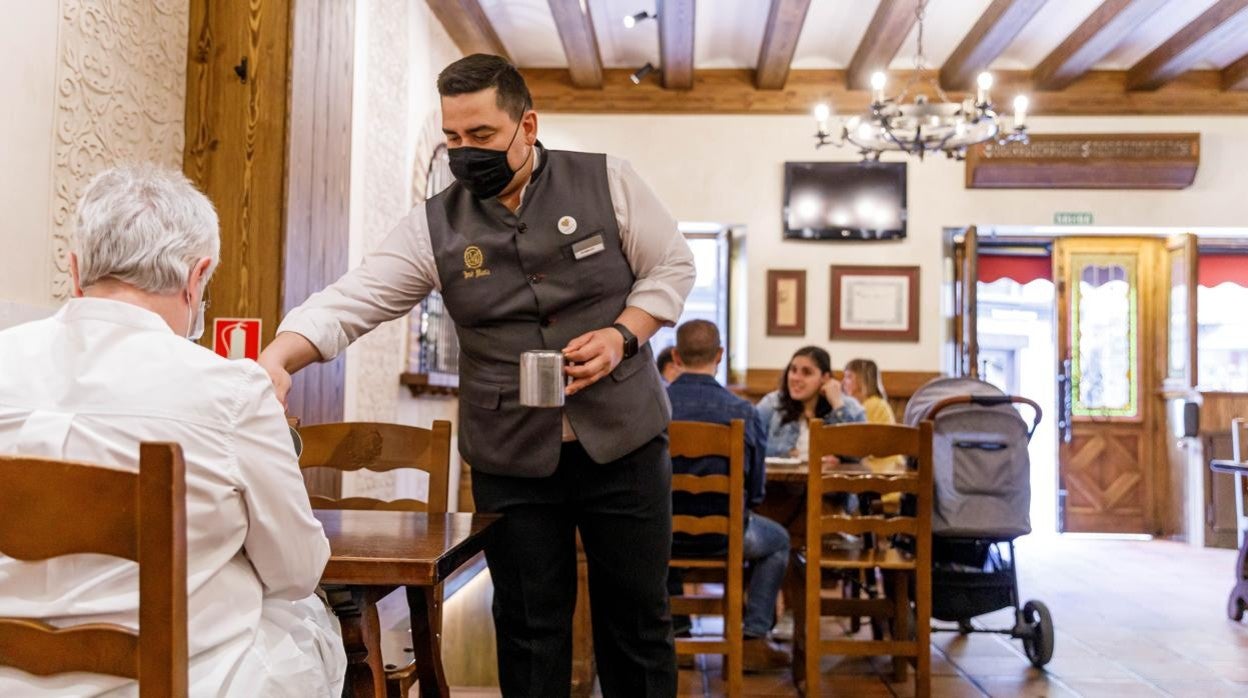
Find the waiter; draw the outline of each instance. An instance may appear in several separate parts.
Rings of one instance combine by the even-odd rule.
[[[476,53],[450,64],[438,77],[443,129],[456,182],[413,210],[358,267],[290,313],[260,358],[283,400],[293,372],[315,361],[328,361],[378,324],[405,315],[432,290],[440,291],[456,325],[460,346],[459,446],[473,470],[473,492],[478,510],[504,514],[485,552],[494,585],[500,683],[505,696],[560,696],[570,692],[573,612],[576,600],[576,530],[580,532],[588,561],[594,646],[604,696],[674,696],[676,675],[665,579],[670,550],[670,473],[666,429],[671,414],[647,341],[658,328],[676,322],[695,277],[692,255],[672,216],[626,162],[600,154],[546,150],[537,139],[538,118],[522,75],[504,58]],[[524,350],[563,349],[571,379],[563,410],[519,405],[519,357]]]

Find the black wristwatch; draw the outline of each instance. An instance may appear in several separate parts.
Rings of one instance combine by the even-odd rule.
[[[623,355],[624,360],[630,358],[637,354],[638,350],[638,339],[626,326],[621,323],[616,323],[612,325],[622,336],[624,340]]]

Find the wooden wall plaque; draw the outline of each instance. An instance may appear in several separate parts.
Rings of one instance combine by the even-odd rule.
[[[975,146],[968,150],[965,167],[967,188],[994,189],[1182,189],[1192,185],[1199,163],[1200,133],[1108,133],[1104,134],[1032,134],[1029,143],[1010,143],[1003,146],[992,142]]]

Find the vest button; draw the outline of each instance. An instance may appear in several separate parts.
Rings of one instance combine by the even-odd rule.
[[[522,222],[517,227],[518,232],[522,234],[527,232],[527,224]]]
[[[540,319],[539,323],[541,327],[549,327],[554,324],[555,320],[552,316],[548,316]]]
[[[538,284],[544,280],[545,275],[540,273],[535,273],[530,275],[526,278],[530,284]]]

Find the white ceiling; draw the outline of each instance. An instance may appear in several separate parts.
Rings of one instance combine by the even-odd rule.
[[[695,66],[702,69],[755,67],[771,0],[696,0]],[[812,0],[792,63],[794,69],[846,68],[880,0]],[[522,67],[566,67],[566,61],[547,0],[480,0],[483,8],[514,61]],[[649,20],[630,30],[623,27],[622,17],[644,10],[654,12],[655,0],[581,0],[589,7],[605,68],[635,68],[649,62],[659,65],[657,23]],[[1103,0],[1049,0],[991,67],[1000,70],[1032,69],[1088,16]],[[1095,67],[1107,70],[1126,70],[1218,0],[1170,0]],[[929,64],[939,68],[966,35],[992,0],[929,0],[924,31],[925,53]],[[1223,68],[1242,56],[1248,46],[1248,36],[1213,48],[1198,68]],[[911,31],[890,68],[903,70],[912,66],[917,28]]]

